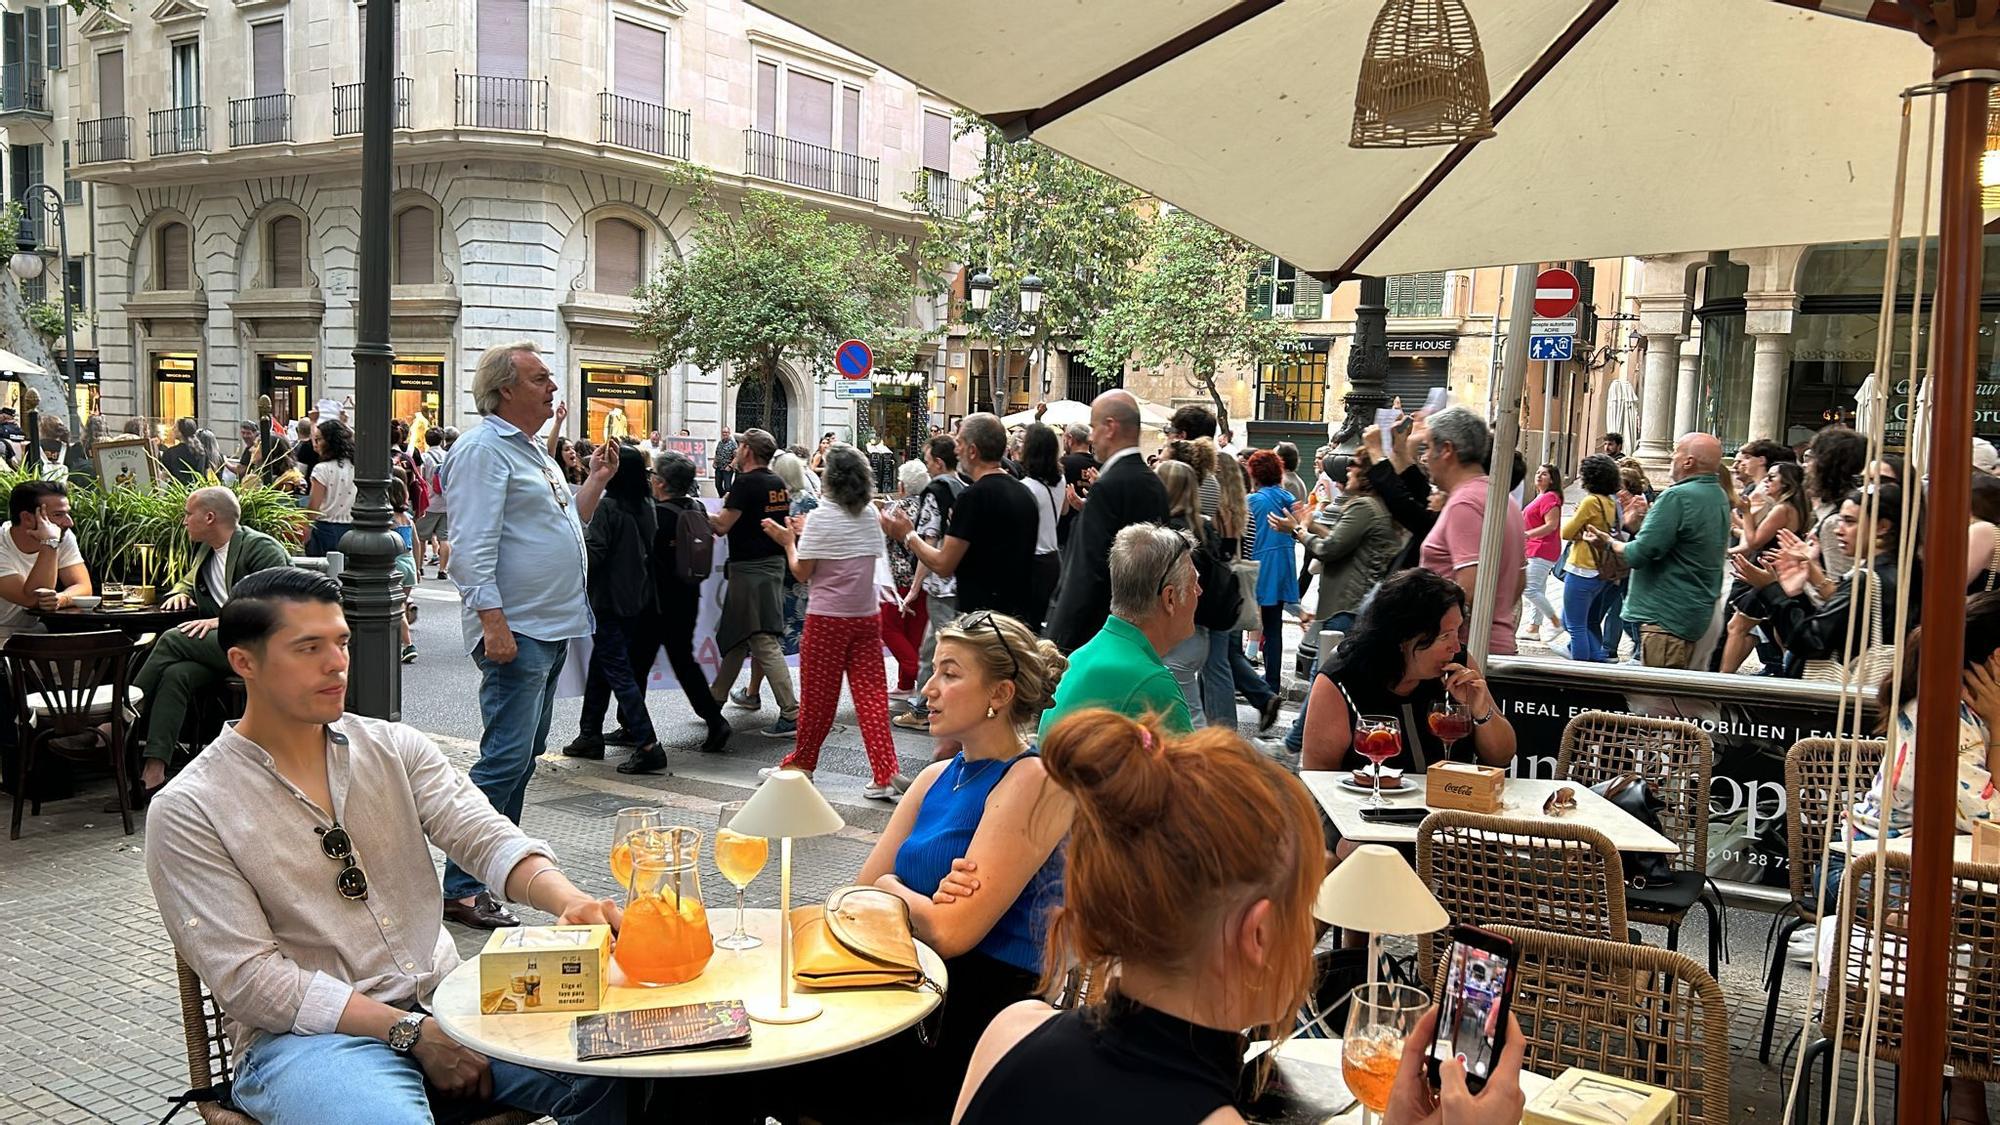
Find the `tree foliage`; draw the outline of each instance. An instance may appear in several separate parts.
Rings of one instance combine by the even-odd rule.
[[[1244,295],[1269,255],[1236,239],[1188,213],[1175,210],[1155,219],[1149,253],[1131,285],[1096,323],[1083,348],[1089,362],[1095,369],[1110,370],[1130,358],[1145,367],[1186,364],[1192,386],[1209,394],[1220,422],[1227,423],[1227,407],[1216,385],[1216,372],[1225,365],[1256,366],[1276,358],[1290,334],[1281,324],[1253,316]]]
[[[664,369],[687,362],[707,372],[727,368],[732,382],[762,381],[766,426],[770,415],[773,383],[786,362],[822,381],[834,372],[833,351],[847,338],[861,339],[874,349],[877,366],[889,371],[905,367],[926,334],[908,324],[916,300],[924,293],[904,245],[861,226],[832,219],[827,213],[773,193],[749,190],[734,211],[716,204],[704,184],[695,184],[692,205],[696,218],[692,251],[683,259],[665,261],[633,294],[638,306],[637,334],[655,346],[654,363]]]
[[[957,266],[971,273],[983,267],[996,283],[989,312],[983,317],[965,317],[969,333],[999,349],[1000,361],[992,382],[995,413],[1005,413],[1005,380],[997,374],[1006,371],[1013,349],[1025,345],[1045,358],[1051,342],[1081,340],[1124,288],[1145,249],[1149,224],[1139,191],[1032,141],[1008,142],[984,120],[962,111],[956,119],[955,136],[979,138],[986,153],[976,176],[966,184],[967,208],[956,218],[924,190],[908,197],[926,211],[927,234],[919,260],[934,293],[947,293]],[[1019,282],[1032,273],[1042,278],[1045,293],[1039,314],[1025,325],[1019,314]]]

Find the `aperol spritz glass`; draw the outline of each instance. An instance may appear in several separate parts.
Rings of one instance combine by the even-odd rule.
[[[767,864],[769,848],[768,841],[765,837],[744,835],[731,831],[728,826],[745,802],[730,802],[719,806],[714,844],[714,856],[717,868],[726,880],[736,888],[736,925],[733,932],[715,941],[717,947],[730,950],[744,950],[761,946],[761,939],[746,932],[744,918],[746,888]]]
[[[664,809],[654,806],[637,806],[618,810],[614,820],[609,857],[610,870],[621,891],[626,890],[631,880],[631,860],[628,839],[636,831],[665,828]]]
[[[1385,1111],[1400,1068],[1405,1040],[1430,1002],[1424,991],[1407,985],[1389,984],[1363,985],[1350,994],[1348,1019],[1342,1042],[1343,1076],[1348,1089],[1365,1107],[1379,1114]]]

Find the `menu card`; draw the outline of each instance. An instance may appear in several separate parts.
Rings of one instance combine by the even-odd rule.
[[[581,1061],[749,1045],[751,1028],[742,1000],[725,1000],[649,1009],[629,1010],[579,1017],[576,1022],[577,1057]]]

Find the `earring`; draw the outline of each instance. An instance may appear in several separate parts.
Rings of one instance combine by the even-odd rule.
[[[990,704],[986,711],[985,717],[989,720],[997,717],[997,712]]]

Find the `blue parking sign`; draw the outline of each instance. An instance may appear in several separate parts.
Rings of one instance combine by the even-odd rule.
[[[1567,335],[1535,335],[1530,337],[1530,359],[1539,360],[1568,361],[1573,359],[1574,338]]]

